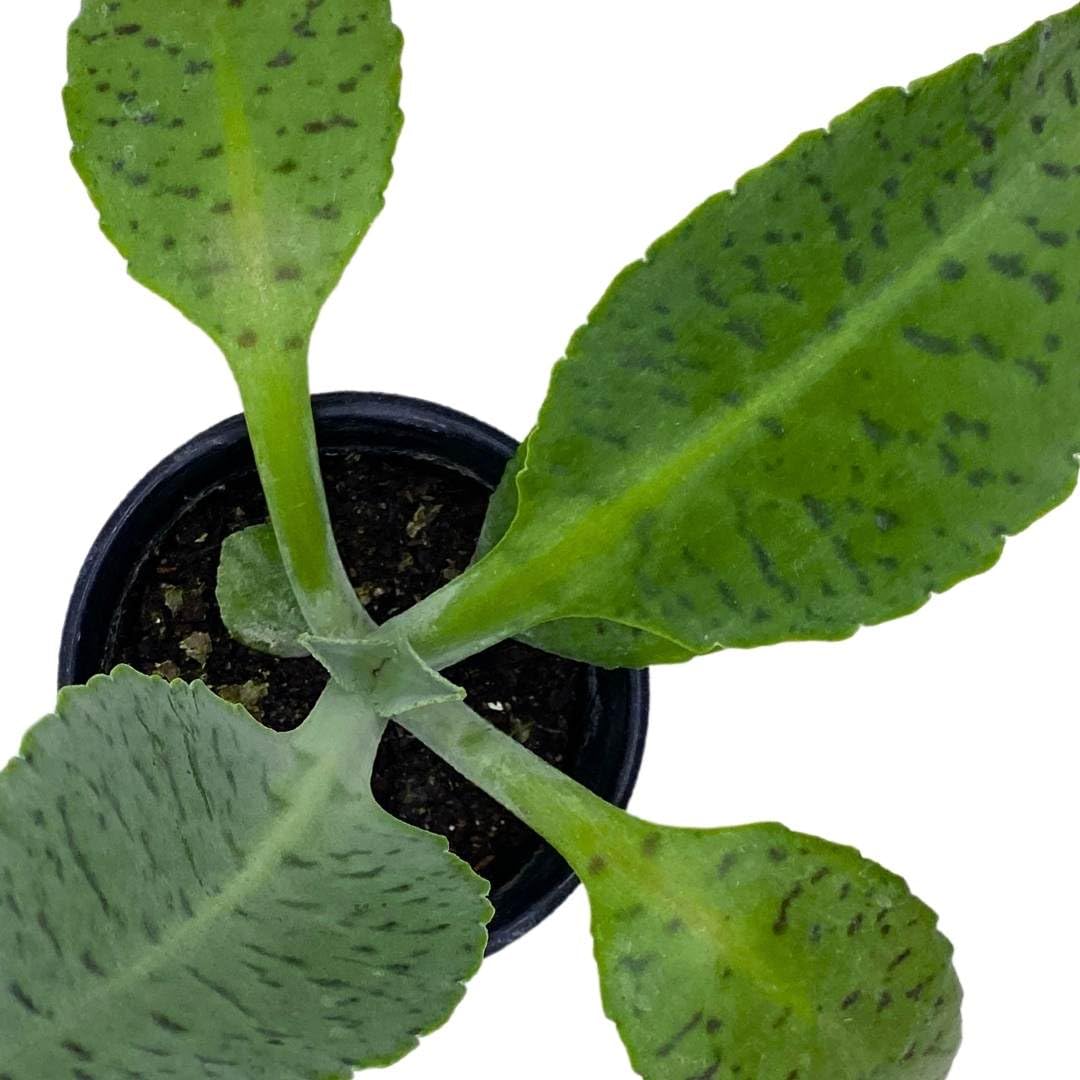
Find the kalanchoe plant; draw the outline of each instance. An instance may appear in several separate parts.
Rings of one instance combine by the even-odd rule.
[[[770,824],[711,830],[663,828],[610,807],[475,715],[438,669],[513,635],[572,658],[610,666],[676,662],[721,648],[844,635],[918,608],[929,596],[994,563],[1004,540],[1064,498],[1076,481],[1080,412],[1073,249],[1080,202],[1080,8],[1051,19],[1008,43],[904,89],[883,90],[702,206],[617,279],[558,365],[537,425],[493,498],[478,558],[467,572],[401,616],[377,627],[351,589],[329,529],[308,395],[306,349],[318,311],[381,205],[398,128],[399,38],[385,0],[94,0],[71,27],[68,108],[76,165],[131,273],[202,327],[221,346],[239,385],[273,525],[235,534],[223,549],[218,600],[231,633],[256,649],[318,658],[333,678],[316,709],[294,734],[274,734],[200,684],[169,683],[122,668],[62,692],[56,712],[33,728],[0,781],[0,1079],[338,1076],[398,1059],[451,1013],[485,948],[486,886],[435,837],[394,820],[374,803],[366,778],[386,722],[400,723],[564,853],[588,887],[604,1002],[640,1075],[657,1080],[894,1078],[941,1080],[960,1043],[960,990],[934,916],[897,878],[853,851]]]

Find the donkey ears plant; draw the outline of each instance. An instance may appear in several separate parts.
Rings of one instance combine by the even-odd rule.
[[[1080,446],[1080,322],[1072,260],[1080,201],[1080,8],[904,90],[885,90],[705,204],[618,278],[559,363],[538,423],[492,501],[478,559],[465,575],[379,628],[352,591],[329,529],[308,400],[306,348],[318,310],[380,207],[398,127],[399,36],[381,0],[123,0],[86,3],[71,32],[66,100],[78,169],[131,273],[187,314],[222,347],[239,384],[273,526],[241,533],[225,545],[218,586],[223,617],[239,641],[283,656],[314,654],[331,675],[325,696],[296,734],[274,735],[200,685],[169,684],[123,669],[66,692],[0,779],[0,1079],[132,1075],[155,1077],[337,1076],[394,1060],[448,1016],[483,953],[487,887],[435,839],[386,816],[365,783],[385,722],[396,720],[521,817],[569,858],[588,888],[604,1002],[640,1075],[658,1080],[895,1078],[942,1080],[959,1043],[960,990],[934,916],[892,875],[852,851],[772,825],[710,830],[661,828],[609,807],[475,716],[438,669],[508,636],[523,635],[556,652],[609,666],[672,662],[724,647],[850,635],[858,626],[897,616],[997,559],[1004,536],[1023,528],[1072,489]]]

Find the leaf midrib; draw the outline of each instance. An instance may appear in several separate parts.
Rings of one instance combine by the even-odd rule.
[[[33,1036],[25,1041],[7,1065],[13,1067],[46,1040],[54,1041],[87,1028],[90,1012],[110,1011],[107,1002],[129,993],[131,987],[161,969],[192,943],[210,936],[215,925],[232,914],[245,898],[258,892],[277,869],[282,855],[331,800],[338,767],[331,758],[319,758],[297,786],[297,795],[276,827],[271,827],[255,847],[245,869],[236,874],[225,888],[196,906],[192,917],[176,924],[142,954],[139,959],[116,975],[106,975],[100,988],[62,1006],[60,1014],[45,1019],[45,1024],[34,1028]]]
[[[232,56],[227,33],[222,28],[220,17],[212,23],[211,50],[214,66],[215,85],[220,103],[224,151],[232,209],[230,216],[237,250],[244,254],[243,273],[258,299],[263,298],[268,291],[271,279],[271,260],[266,217],[258,181],[258,170],[250,121],[244,102],[243,85]]]
[[[808,1024],[814,1020],[813,1004],[802,987],[794,992],[784,973],[776,969],[751,946],[743,946],[733,937],[731,923],[725,922],[724,913],[717,903],[707,897],[698,878],[692,875],[685,878],[665,873],[661,867],[642,859],[631,842],[610,866],[611,879],[619,881],[618,894],[624,897],[648,893],[653,896],[653,911],[666,911],[683,922],[688,932],[703,942],[704,951],[712,951],[728,965],[738,967],[741,974],[748,975],[761,994],[782,1006],[792,1008],[794,1015]]]

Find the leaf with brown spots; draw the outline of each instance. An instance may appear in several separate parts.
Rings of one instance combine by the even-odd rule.
[[[391,21],[388,0],[268,0],[247,4],[213,0],[125,0],[108,4],[86,0],[69,36],[69,81],[65,94],[75,164],[101,214],[102,227],[128,261],[133,276],[179,308],[218,342],[239,374],[252,368],[272,372],[282,363],[299,365],[316,316],[382,204],[401,118],[398,106],[400,35]]]
[[[836,639],[907,612],[998,560],[1004,541],[1064,499],[1076,484],[1080,433],[1080,81],[1080,8],[1075,8],[980,56],[974,55],[906,89],[884,89],[702,205],[617,278],[557,366],[536,427],[492,502],[481,554],[472,569],[397,621],[425,658],[439,666],[506,636],[523,636],[555,652],[606,665],[661,663],[715,650],[799,639]]]
[[[769,824],[714,830],[670,829],[623,817],[582,871],[593,909],[593,930],[606,1010],[618,1026],[637,1073],[652,1080],[684,1080],[737,1075],[816,1080],[870,1076],[883,1080],[944,1080],[960,1042],[960,988],[951,964],[951,945],[937,932],[935,915],[911,894],[903,881],[851,850]]]
[[[61,693],[57,712],[29,731],[18,757],[0,775],[0,1075],[8,1080],[56,1080],[73,1077],[348,1078],[355,1068],[389,1064],[449,1017],[481,961],[486,942],[487,884],[447,851],[447,841],[403,824],[377,807],[369,787],[370,768],[384,726],[363,702],[332,688],[303,726],[290,735],[275,734],[198,683],[166,682],[123,668]]]
[[[707,830],[656,826],[610,806],[515,743],[457,701],[402,711],[400,674],[380,693],[404,727],[541,834],[570,862],[588,889],[605,1010],[617,1025],[637,1073],[651,1080],[715,1080],[742,1077],[770,1080],[944,1080],[959,1045],[961,990],[951,962],[952,947],[938,931],[936,917],[899,878],[850,849],[770,824]],[[322,656],[335,671],[342,667],[341,658]],[[354,646],[375,659],[370,644]]]

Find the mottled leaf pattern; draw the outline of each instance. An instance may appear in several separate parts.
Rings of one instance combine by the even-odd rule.
[[[1076,484],[1080,426],[1080,10],[1073,8],[982,56],[972,56],[908,89],[881,90],[825,130],[804,135],[775,160],[706,203],[619,277],[557,367],[517,485],[518,513],[498,547],[406,622],[421,654],[435,661],[559,616],[596,617],[649,632],[689,653],[804,638],[833,639],[906,612],[998,559],[1004,540],[1063,499]],[[603,644],[582,647],[580,628],[546,630],[544,642],[588,661],[667,659],[672,646],[637,637],[625,658]]]
[[[733,1076],[774,1080],[944,1080],[960,1042],[960,988],[951,964],[951,946],[935,929],[936,918],[898,878],[847,849],[770,824],[718,830],[661,829],[635,819],[622,827],[610,849],[600,848],[583,870],[593,909],[593,929],[606,1011],[618,1026],[637,1073],[652,1080],[715,1080]]]
[[[116,1077],[205,1077],[232,1080],[349,1077],[354,1067],[388,1063],[412,1049],[418,1036],[445,1021],[481,960],[489,911],[485,884],[447,851],[446,841],[399,823],[375,805],[365,780],[383,725],[353,697],[332,689],[307,723],[289,737],[272,733],[198,684],[167,683],[124,669],[62,693],[57,713],[34,728],[0,780],[0,1071],[5,1080],[59,1080]]]
[[[318,311],[381,205],[400,122],[398,104],[400,39],[385,0],[85,0],[69,39],[69,83],[65,95],[76,165],[102,215],[103,228],[129,262],[132,276],[169,300],[215,338],[236,364],[252,351],[302,352]]]
[[[309,654],[299,640],[309,630],[293,593],[272,526],[256,525],[229,535],[223,543],[217,577],[216,596],[222,619],[232,636],[251,648],[281,657],[301,657]]]

